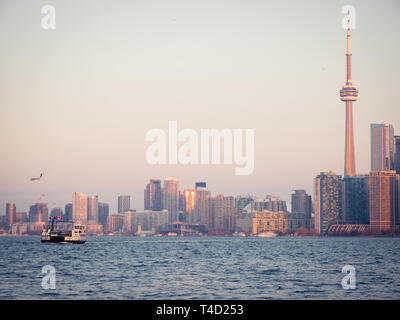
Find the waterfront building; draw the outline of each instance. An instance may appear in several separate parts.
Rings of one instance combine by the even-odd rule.
[[[11,202],[12,203],[6,203],[6,222],[7,226],[10,226],[16,222],[16,206],[15,204]]]
[[[230,196],[226,197],[221,194],[214,197],[209,198],[209,212],[210,216],[209,227],[212,231],[229,233],[234,232],[236,225],[236,220],[238,216],[238,212],[234,205],[234,197]]]
[[[291,212],[294,213],[303,214],[310,218],[311,218],[312,208],[312,200],[311,196],[307,194],[308,193],[304,190],[294,190],[294,194],[291,195]]]
[[[399,223],[400,197],[400,175],[396,174],[396,171],[393,170],[389,171],[376,171],[370,172],[369,179],[369,196],[370,218],[370,223],[371,231],[375,233],[385,232],[394,230]]]
[[[358,224],[362,225],[369,224],[369,196],[368,175],[359,175],[357,176],[350,176],[344,177],[343,182],[343,219],[346,224]]]
[[[286,234],[292,234],[296,233],[298,229],[302,228],[310,231],[312,228],[312,219],[305,214],[300,213],[294,214],[282,211],[277,212],[273,211],[265,210],[261,212],[254,210],[252,212],[244,215],[241,218],[237,219],[237,231],[254,235],[266,232],[272,232]]]
[[[162,228],[166,229],[168,225],[168,211],[166,210],[157,211],[151,210],[143,210],[145,211],[130,212],[126,219],[127,219],[126,223],[127,227],[129,225],[125,231],[136,234],[141,232],[139,231],[155,233]]]
[[[318,234],[325,234],[331,224],[340,224],[343,222],[342,209],[342,177],[332,172],[321,172],[314,180],[314,211],[315,215],[314,219],[315,229]]]

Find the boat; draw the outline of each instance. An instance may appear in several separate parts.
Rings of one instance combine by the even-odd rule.
[[[77,223],[73,223],[72,227],[69,231],[64,232],[60,230],[55,230],[54,221],[59,219],[59,217],[51,217],[51,223],[45,226],[42,231],[41,238],[41,242],[60,243],[86,243],[86,238],[85,227]]]
[[[233,236],[238,237],[246,237],[246,234],[243,232],[235,232],[234,231]]]
[[[74,224],[72,230],[68,231],[65,235],[64,240],[65,242],[76,243],[82,243],[86,242],[86,238],[85,227],[82,225],[78,224]]]
[[[278,234],[272,231],[267,231],[269,232],[263,232],[256,235],[258,237],[277,237],[278,235]]]

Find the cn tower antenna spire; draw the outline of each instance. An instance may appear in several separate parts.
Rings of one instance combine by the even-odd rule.
[[[354,145],[353,122],[353,101],[356,101],[358,97],[358,91],[352,83],[351,68],[351,55],[352,57],[351,48],[350,19],[348,19],[347,38],[346,65],[346,80],[345,84],[340,91],[341,100],[346,102],[346,122],[345,153],[344,176],[352,176],[356,175]],[[351,12],[348,12],[349,17]]]
[[[347,85],[351,85],[352,84],[351,75],[351,43],[350,24],[350,19],[348,20],[347,37],[347,50],[346,54],[347,60],[347,79],[346,83]]]

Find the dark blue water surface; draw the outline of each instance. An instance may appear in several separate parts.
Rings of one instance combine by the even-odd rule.
[[[0,237],[0,299],[400,299],[400,238],[300,238],[288,237],[266,238],[204,237],[89,237],[85,244],[42,244],[39,237]],[[356,289],[344,290],[342,286],[342,268],[346,265],[354,265],[356,272]],[[56,271],[56,289],[42,289],[42,267],[46,265],[53,265]]]

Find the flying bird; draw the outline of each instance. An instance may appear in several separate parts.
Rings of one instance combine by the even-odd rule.
[[[30,181],[38,181],[42,178],[43,174],[42,172],[39,177],[36,177],[30,178]]]

